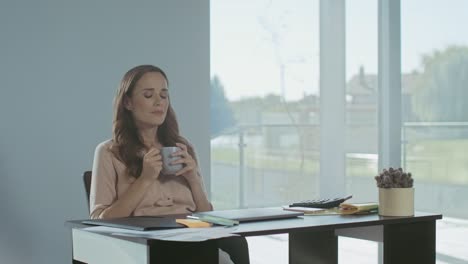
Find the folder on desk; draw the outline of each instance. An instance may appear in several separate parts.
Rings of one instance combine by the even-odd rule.
[[[181,228],[185,227],[184,225],[177,223],[175,217],[123,217],[125,218],[102,219],[95,219],[85,220],[81,222],[84,224],[113,227],[127,229],[142,231],[163,229],[176,228]]]

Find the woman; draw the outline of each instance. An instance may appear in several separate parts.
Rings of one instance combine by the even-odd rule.
[[[130,70],[124,75],[114,102],[113,138],[97,146],[94,159],[90,198],[90,218],[95,219],[101,219],[134,216],[150,216],[172,214],[181,214],[212,210],[212,206],[207,197],[199,170],[193,147],[180,135],[175,114],[170,104],[167,75],[159,68],[151,65],[141,65]],[[183,168],[174,175],[168,176],[161,175],[162,163],[160,149],[166,146],[178,146],[180,150],[172,154],[179,158],[172,164],[183,164]],[[230,261],[226,253],[220,250],[220,261],[223,256]]]

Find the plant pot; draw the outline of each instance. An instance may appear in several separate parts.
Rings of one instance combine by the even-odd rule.
[[[414,216],[414,188],[379,188],[379,215],[384,216]]]

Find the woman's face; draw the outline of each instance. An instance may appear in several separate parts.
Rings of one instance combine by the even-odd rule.
[[[136,84],[130,97],[126,97],[124,102],[125,108],[132,112],[133,117],[138,128],[148,128],[160,126],[164,122],[167,112],[169,104],[167,81],[161,73],[157,72],[149,72],[144,74]]]

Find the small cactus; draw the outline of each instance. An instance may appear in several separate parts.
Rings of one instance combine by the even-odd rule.
[[[379,175],[375,176],[375,178],[377,182],[377,186],[380,188],[412,188],[414,180],[411,176],[411,173],[402,171],[402,168],[395,169],[391,167],[387,170],[388,169],[383,169],[383,170]]]

